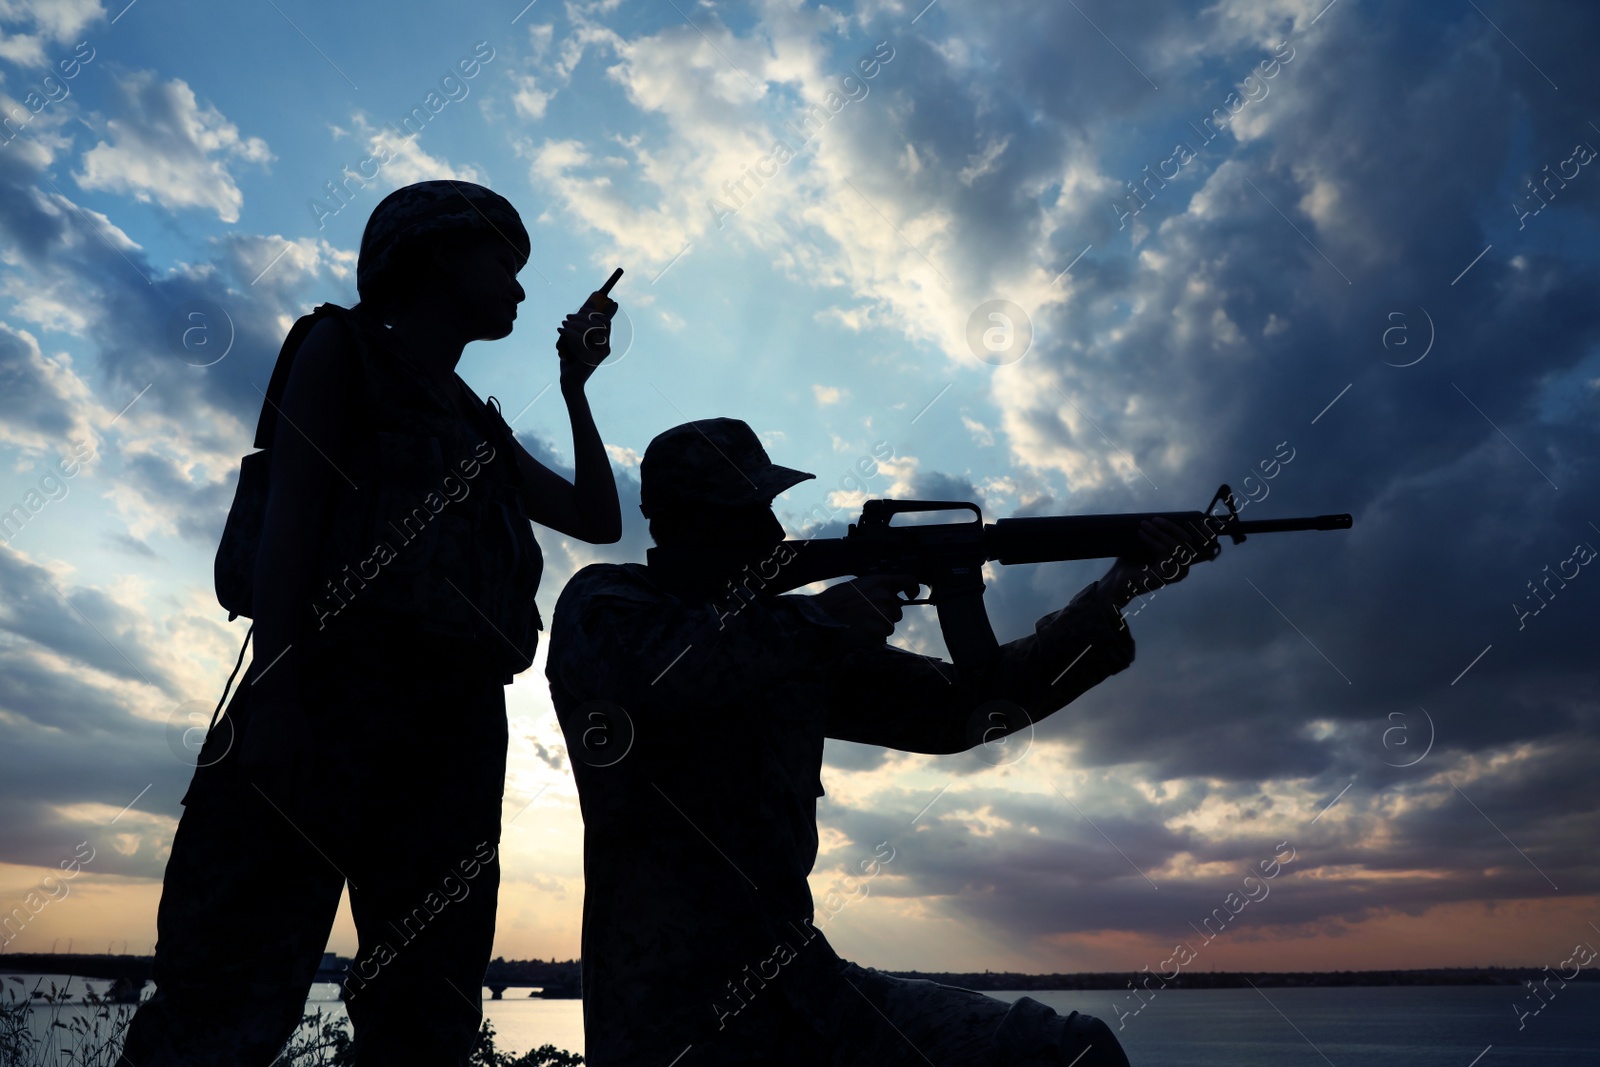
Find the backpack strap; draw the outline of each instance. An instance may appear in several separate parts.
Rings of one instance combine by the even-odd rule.
[[[299,349],[320,320],[330,315],[344,323],[364,362],[367,345],[361,321],[365,314],[358,305],[349,309],[330,303],[324,303],[296,321],[282,345],[271,375],[258,421],[253,447],[259,449],[269,448],[273,441],[279,411],[295,357]]]
[[[515,434],[504,418],[499,400],[491,395],[486,400],[478,398],[475,392],[463,381],[458,378],[459,385],[468,405],[470,423],[498,450],[513,458],[508,467],[510,485],[517,486],[524,484],[524,479],[514,459]]]

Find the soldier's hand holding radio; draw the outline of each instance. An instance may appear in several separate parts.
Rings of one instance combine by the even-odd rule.
[[[619,305],[608,295],[624,271],[619,266],[603,287],[591,294],[577,313],[567,316],[558,330],[557,351],[561,358],[561,382],[564,387],[583,384],[610,354],[610,325]]]

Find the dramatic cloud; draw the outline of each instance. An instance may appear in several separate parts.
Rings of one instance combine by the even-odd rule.
[[[828,894],[883,841],[896,856],[837,922],[842,946],[872,964],[1136,968],[1200,923],[1284,842],[1295,854],[1220,953],[1263,968],[1359,960],[1472,962],[1517,961],[1600,893],[1593,855],[1600,805],[1584,778],[1600,754],[1592,641],[1600,375],[1595,166],[1600,93],[1586,78],[1600,13],[1581,3],[1377,9],[1352,0],[1064,5],[805,7],[770,1],[751,9],[635,10],[575,2],[503,42],[466,108],[403,149],[335,212],[307,213],[305,192],[386,143],[378,100],[415,98],[417,71],[356,71],[358,100],[313,51],[290,60],[322,110],[238,103],[225,83],[175,61],[75,89],[0,150],[0,454],[24,525],[0,557],[0,745],[27,757],[1,793],[0,861],[44,864],[151,785],[127,816],[117,871],[155,878],[185,774],[163,731],[231,662],[233,633],[209,604],[208,563],[276,351],[292,320],[323,300],[352,300],[355,241],[381,190],[423,178],[501,176],[535,236],[524,321],[540,324],[462,363],[479,393],[532,397],[547,379],[549,330],[602,267],[624,264],[634,348],[589,387],[623,496],[623,541],[590,547],[541,528],[543,614],[582,565],[643,559],[637,459],[651,436],[675,422],[725,413],[750,421],[776,461],[817,473],[775,503],[793,536],[840,536],[869,497],[973,500],[988,517],[1200,508],[1227,481],[1251,519],[1350,511],[1352,531],[1256,536],[1129,608],[1136,664],[998,751],[934,758],[829,742],[816,891]],[[515,927],[550,953],[576,951],[576,935],[523,912],[572,916],[580,880],[569,762],[549,714],[541,657],[511,691],[516,740],[507,817],[535,796],[552,832],[518,822]],[[1017,638],[1106,568],[1102,560],[990,569],[986,604],[1001,639]],[[7,99],[22,100],[35,67],[104,12],[0,2]],[[533,455],[569,474],[564,414],[554,393],[516,423]],[[39,480],[82,437],[97,457],[59,502]],[[311,176],[261,194],[259,232],[234,232],[269,163]],[[911,607],[897,643],[943,652],[933,612]],[[1449,945],[1450,929],[1496,909],[1516,919],[1475,945]],[[41,536],[70,507],[85,530]]]
[[[0,439],[33,453],[65,448],[68,441],[93,442],[87,416],[90,397],[86,384],[73,370],[70,356],[64,353],[56,360],[42,354],[35,336],[24,330],[15,330],[0,321]]]
[[[24,68],[35,68],[48,65],[53,58],[46,44],[59,45],[76,40],[87,25],[104,17],[106,13],[98,0],[0,0],[0,58]]]
[[[746,237],[812,282],[835,283],[877,306],[875,320],[969,359],[964,322],[928,305],[934,273],[963,292],[962,311],[993,290],[1033,313],[1034,349],[993,373],[992,397],[1018,470],[1063,475],[1072,501],[1035,498],[1029,512],[1170,509],[1174,485],[1200,497],[1225,478],[1248,500],[1246,517],[1352,510],[1352,534],[1252,539],[1184,586],[1134,606],[1142,664],[1043,736],[1071,739],[1074,764],[1123,766],[1149,779],[1330,797],[1364,775],[1389,790],[1345,800],[1374,819],[1334,860],[1310,851],[1317,866],[1372,865],[1283,913],[1284,924],[1503,894],[1594,892],[1594,873],[1566,828],[1595,820],[1595,806],[1528,808],[1513,784],[1595,756],[1593,677],[1573,615],[1532,636],[1528,579],[1577,574],[1592,539],[1571,488],[1592,483],[1596,405],[1592,260],[1515,236],[1495,191],[1526,165],[1511,138],[1539,76],[1509,62],[1494,30],[1472,11],[1447,17],[1421,56],[1412,24],[1371,25],[1358,8],[1317,21],[1313,5],[1294,4],[1269,17],[1224,5],[1203,19],[1197,46],[1165,17],[1102,26],[1112,38],[1139,42],[1140,69],[1160,83],[1199,74],[1213,86],[1172,111],[1138,99],[1140,76],[1064,8],[1038,34],[997,33],[1006,16],[963,33],[961,47],[904,44],[892,105],[841,117],[777,198],[748,182],[737,215]],[[762,98],[701,40],[675,28],[627,44],[615,76],[672,128],[646,168],[669,211],[656,226],[604,177],[589,187],[628,216],[567,196],[569,209],[628,249],[651,255],[711,230],[693,219],[690,166],[667,169],[673,152],[696,147],[696,173],[723,156],[762,158],[745,130]],[[1065,925],[1061,908],[1026,908],[1003,887],[1013,864],[1037,865],[1037,840],[1002,826],[982,863],[956,839],[930,843],[951,867],[947,881],[911,881],[908,896],[943,896],[1029,938],[1069,929],[1146,929],[1156,913],[1125,910],[1122,886]],[[988,594],[997,631],[1017,635],[1094,572],[1087,564],[1002,572]],[[1492,828],[1456,794],[1480,778],[1499,814],[1523,820],[1513,840],[1546,840],[1540,876],[1508,849],[1490,859]],[[760,72],[764,57],[790,48],[781,16],[738,39],[721,30],[720,50]],[[873,494],[984,500],[970,480],[921,469],[909,483],[873,486]],[[1124,84],[1104,113],[1062,105],[1091,70]],[[565,182],[597,161],[591,147],[566,141],[535,175]],[[1403,140],[1420,160],[1452,159],[1450,183],[1393,170],[1389,146]],[[1433,739],[1423,706],[1448,719],[1421,782],[1392,768]],[[831,766],[856,772],[883,768],[885,753],[832,745]],[[1021,72],[1003,103],[986,83],[957,80],[970,67]],[[1069,847],[1041,887],[1085,877],[1087,861]],[[1193,843],[1168,839],[1146,851],[1153,869],[1179,860]],[[1407,368],[1435,329],[1450,355]],[[1497,239],[1511,247],[1452,285],[1478,252]],[[1051,269],[979,275],[979,265],[1049,261]],[[1134,113],[1152,133],[1148,145],[1130,144],[1119,125]],[[1500,872],[1488,882],[1440,884],[1441,872]],[[1166,819],[1145,810],[1128,819],[1129,837]],[[668,89],[653,71],[699,80],[693,92]],[[1413,749],[1391,748],[1398,715],[1410,724]],[[1449,121],[1463,100],[1489,129]],[[1176,810],[1201,807],[1209,791],[1188,786]],[[1575,191],[1564,207],[1588,215],[1596,194]],[[837,491],[828,503],[855,507],[868,492]],[[1545,155],[1565,160],[1580,122]],[[1402,888],[1386,873],[1399,863],[1419,873]],[[938,637],[913,623],[906,638],[916,648]],[[1218,883],[1198,878],[1191,888],[1208,900]],[[1040,133],[1038,109],[1063,119]],[[1025,209],[1052,192],[1049,212]],[[819,98],[827,84],[796,79]],[[1472,686],[1453,684],[1472,662]]]
[[[222,222],[237,223],[243,197],[227,165],[233,160],[263,165],[275,158],[260,137],[246,137],[213,106],[200,106],[191,87],[180,78],[162,84],[152,71],[135,71],[117,80],[125,103],[118,116],[104,123],[110,142],[102,141],[84,154],[76,179],[83,188],[115,191],[175,209],[196,208],[213,211]]]

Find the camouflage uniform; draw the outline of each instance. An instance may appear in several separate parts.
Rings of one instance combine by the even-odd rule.
[[[1078,1067],[1127,1063],[1105,1024],[1077,1014],[1064,1018],[1027,997],[1013,1005],[969,991],[893,978],[841,961],[815,926],[807,877],[817,855],[816,809],[825,736],[925,753],[961,753],[984,736],[993,699],[1012,701],[1037,721],[1132,662],[1133,640],[1115,612],[1083,591],[1067,607],[1038,621],[1034,634],[1002,646],[1000,662],[978,675],[891,646],[865,647],[845,641],[846,629],[804,595],[760,596],[734,613],[658,562],[654,548],[651,565],[594,565],[579,572],[562,593],[553,616],[547,674],[573,763],[586,828],[583,966],[586,1054],[592,1067],[743,1064],[872,1065],[933,1062],[941,1066],[1068,1063],[1091,1046]],[[758,444],[717,421],[695,424],[762,494],[780,480]],[[672,472],[647,452],[643,473],[646,502]]]
[[[531,662],[540,626],[533,600],[543,565],[518,496],[521,481],[506,423],[463,385],[460,397],[441,396],[370,318],[326,304],[316,314],[336,314],[352,329],[350,429],[333,456],[362,489],[341,489],[319,543],[323,557],[310,598],[311,629],[291,650],[314,746],[299,768],[301,789],[270,797],[247,778],[239,764],[239,740],[250,730],[252,683],[265,664],[254,662],[200,755],[167,865],[159,910],[154,995],[133,1017],[120,1063],[128,1067],[271,1064],[298,1023],[347,881],[360,944],[345,990],[360,1065],[465,1064],[480,1027],[482,980],[493,946],[507,730],[503,685]],[[511,230],[515,213],[494,194],[468,183],[440,182],[399,190],[379,206],[362,242],[361,288],[385,266],[400,237],[462,227],[472,217]],[[269,393],[281,394],[296,341],[286,344]],[[268,403],[257,445],[270,447],[276,408]],[[310,333],[304,319],[291,339]]]

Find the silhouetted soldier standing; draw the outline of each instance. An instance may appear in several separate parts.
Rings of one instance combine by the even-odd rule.
[[[1120,562],[1027,636],[1003,646],[996,666],[976,674],[886,645],[911,579],[858,579],[814,595],[731,597],[728,584],[748,565],[763,576],[784,533],[769,505],[775,495],[813,475],[773,465],[746,423],[713,418],[676,427],[654,438],[641,461],[642,504],[656,542],[647,564],[587,566],[568,583],[555,608],[547,672],[574,766],[586,828],[583,966],[586,1056],[592,1067],[937,1064],[941,1067],[1053,1064],[1101,1067],[1128,1063],[1105,1023],[1077,1013],[1064,1017],[1026,996],[1012,1005],[974,992],[886,976],[841,960],[816,928],[807,878],[817,855],[816,805],[825,736],[931,754],[965,751],[993,724],[976,712],[990,699],[1012,700],[1037,721],[1131,663],[1135,646],[1118,612],[1138,566]],[[1141,532],[1150,548],[1165,556],[1183,542],[1183,531],[1164,521]]]
[[[351,311],[325,304],[291,330],[268,389],[256,446],[271,448],[270,493],[254,561],[219,556],[219,574],[253,564],[254,658],[221,727],[209,733],[168,861],[159,913],[155,995],[134,1016],[121,1063],[129,1067],[268,1065],[297,1026],[347,879],[360,946],[345,987],[362,1067],[465,1064],[479,1028],[481,985],[493,940],[507,731],[503,686],[531,663],[541,626],[534,600],[543,565],[528,519],[592,543],[620,537],[619,509],[609,463],[584,395],[584,384],[609,349],[605,328],[617,305],[598,293],[559,330],[560,378],[574,433],[575,479],[571,484],[527,455],[502,417],[453,373],[467,342],[508,336],[525,293],[515,277],[530,256],[529,238],[514,208],[503,197],[472,183],[437,180],[399,189],[378,204],[364,232],[357,270],[361,303]]]

